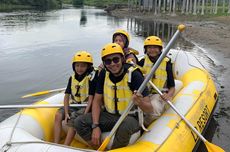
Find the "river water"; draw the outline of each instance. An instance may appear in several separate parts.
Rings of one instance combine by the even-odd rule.
[[[111,41],[111,37],[114,31],[119,28],[125,29],[130,33],[131,39],[130,46],[140,51],[140,55],[143,55],[143,39],[149,35],[157,35],[163,39],[166,44],[176,30],[175,26],[167,23],[149,22],[131,18],[118,18],[107,15],[103,10],[92,8],[69,8],[67,9],[55,10],[43,12],[44,11],[20,11],[5,13],[0,13],[0,104],[29,104],[39,99],[45,98],[46,96],[30,98],[31,99],[21,99],[20,97],[26,94],[40,91],[65,87],[68,79],[72,73],[71,62],[72,57],[77,50],[86,50],[93,53],[95,67],[101,63],[100,56],[100,51],[103,45]],[[178,48],[184,50],[189,51],[197,57],[204,66],[211,74],[219,89],[220,85],[217,80],[218,75],[217,71],[218,67],[214,63],[215,57],[208,53],[204,50],[189,42],[184,39],[180,38],[174,48]],[[220,106],[218,105],[205,136],[210,141],[224,147],[226,151],[230,151],[230,147],[228,144],[230,134],[227,127],[221,127],[221,118],[224,114],[219,111]],[[0,110],[0,121],[1,121],[14,114],[18,109],[13,110]],[[197,151],[205,151],[202,144]],[[223,104],[225,100],[223,96],[220,100]],[[229,122],[229,116],[226,121]],[[229,124],[225,122],[225,125]]]

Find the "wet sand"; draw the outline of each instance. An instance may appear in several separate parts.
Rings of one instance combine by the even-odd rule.
[[[123,17],[133,17],[145,20],[151,21],[156,21],[178,24],[182,23],[186,25],[186,29],[183,35],[185,39],[193,43],[205,51],[200,53],[206,52],[213,63],[213,69],[217,69],[213,73],[215,82],[219,93],[219,102],[217,106],[214,114],[214,118],[217,123],[216,129],[212,139],[212,142],[220,146],[226,150],[226,151],[230,151],[230,143],[229,145],[230,137],[230,130],[227,128],[230,124],[230,85],[228,77],[230,76],[230,16],[218,17],[207,17],[185,16],[157,15],[157,16],[150,13],[129,12],[125,9],[120,10],[115,10],[110,13],[114,16]]]

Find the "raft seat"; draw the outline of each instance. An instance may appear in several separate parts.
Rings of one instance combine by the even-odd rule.
[[[140,137],[141,133],[141,131],[139,131],[135,133],[131,136],[129,143],[129,145],[130,145],[136,142],[136,140]],[[75,140],[76,140],[86,145],[87,145],[87,142],[82,138],[81,137],[77,132],[75,135]],[[102,135],[102,141],[104,141],[104,139],[108,136],[110,132],[103,132]],[[114,136],[113,136],[110,141],[107,147],[108,149],[112,149],[111,148],[114,138]],[[63,120],[62,124],[64,132],[67,133],[67,130],[68,126],[64,124],[64,122]]]

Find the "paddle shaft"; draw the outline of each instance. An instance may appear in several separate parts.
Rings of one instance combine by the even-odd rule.
[[[65,106],[62,104],[44,104],[40,105],[36,104],[38,105],[2,105],[1,104],[0,109],[8,109],[23,108],[59,108]],[[88,105],[86,104],[71,104],[68,106],[73,107],[85,107]]]
[[[172,101],[171,103],[168,99],[167,102],[174,111],[183,119],[186,123],[199,137],[203,142],[204,142],[208,141],[202,136],[200,132],[198,132],[192,124],[182,115],[172,103]],[[161,95],[163,95],[163,94],[150,80],[149,82],[154,89]]]
[[[184,25],[180,25],[179,27],[178,25],[178,29],[163,51],[162,52],[159,58],[152,68],[151,71],[144,80],[140,87],[139,88],[137,92],[140,93],[142,93],[150,79],[151,79],[156,70],[159,66],[166,55],[169,51],[172,46],[175,42],[176,40],[179,36],[180,32],[182,32],[183,31],[185,27]],[[120,125],[134,105],[135,104],[131,101],[126,109],[120,117],[119,119],[113,128],[110,133],[107,137],[108,139],[112,139],[111,138],[114,134]],[[99,148],[98,150],[105,150],[100,147]],[[105,149],[107,146],[106,144]],[[103,144],[102,142],[102,144],[101,147]]]
[[[58,88],[60,89],[48,90],[43,91],[30,94],[28,94],[21,97],[24,98],[36,96],[44,95],[49,93],[58,92],[65,90],[67,88]]]

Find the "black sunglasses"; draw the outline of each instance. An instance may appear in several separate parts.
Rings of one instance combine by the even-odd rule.
[[[115,57],[111,59],[105,59],[104,62],[105,65],[110,65],[112,62],[116,64],[120,62],[120,58],[119,57]]]

